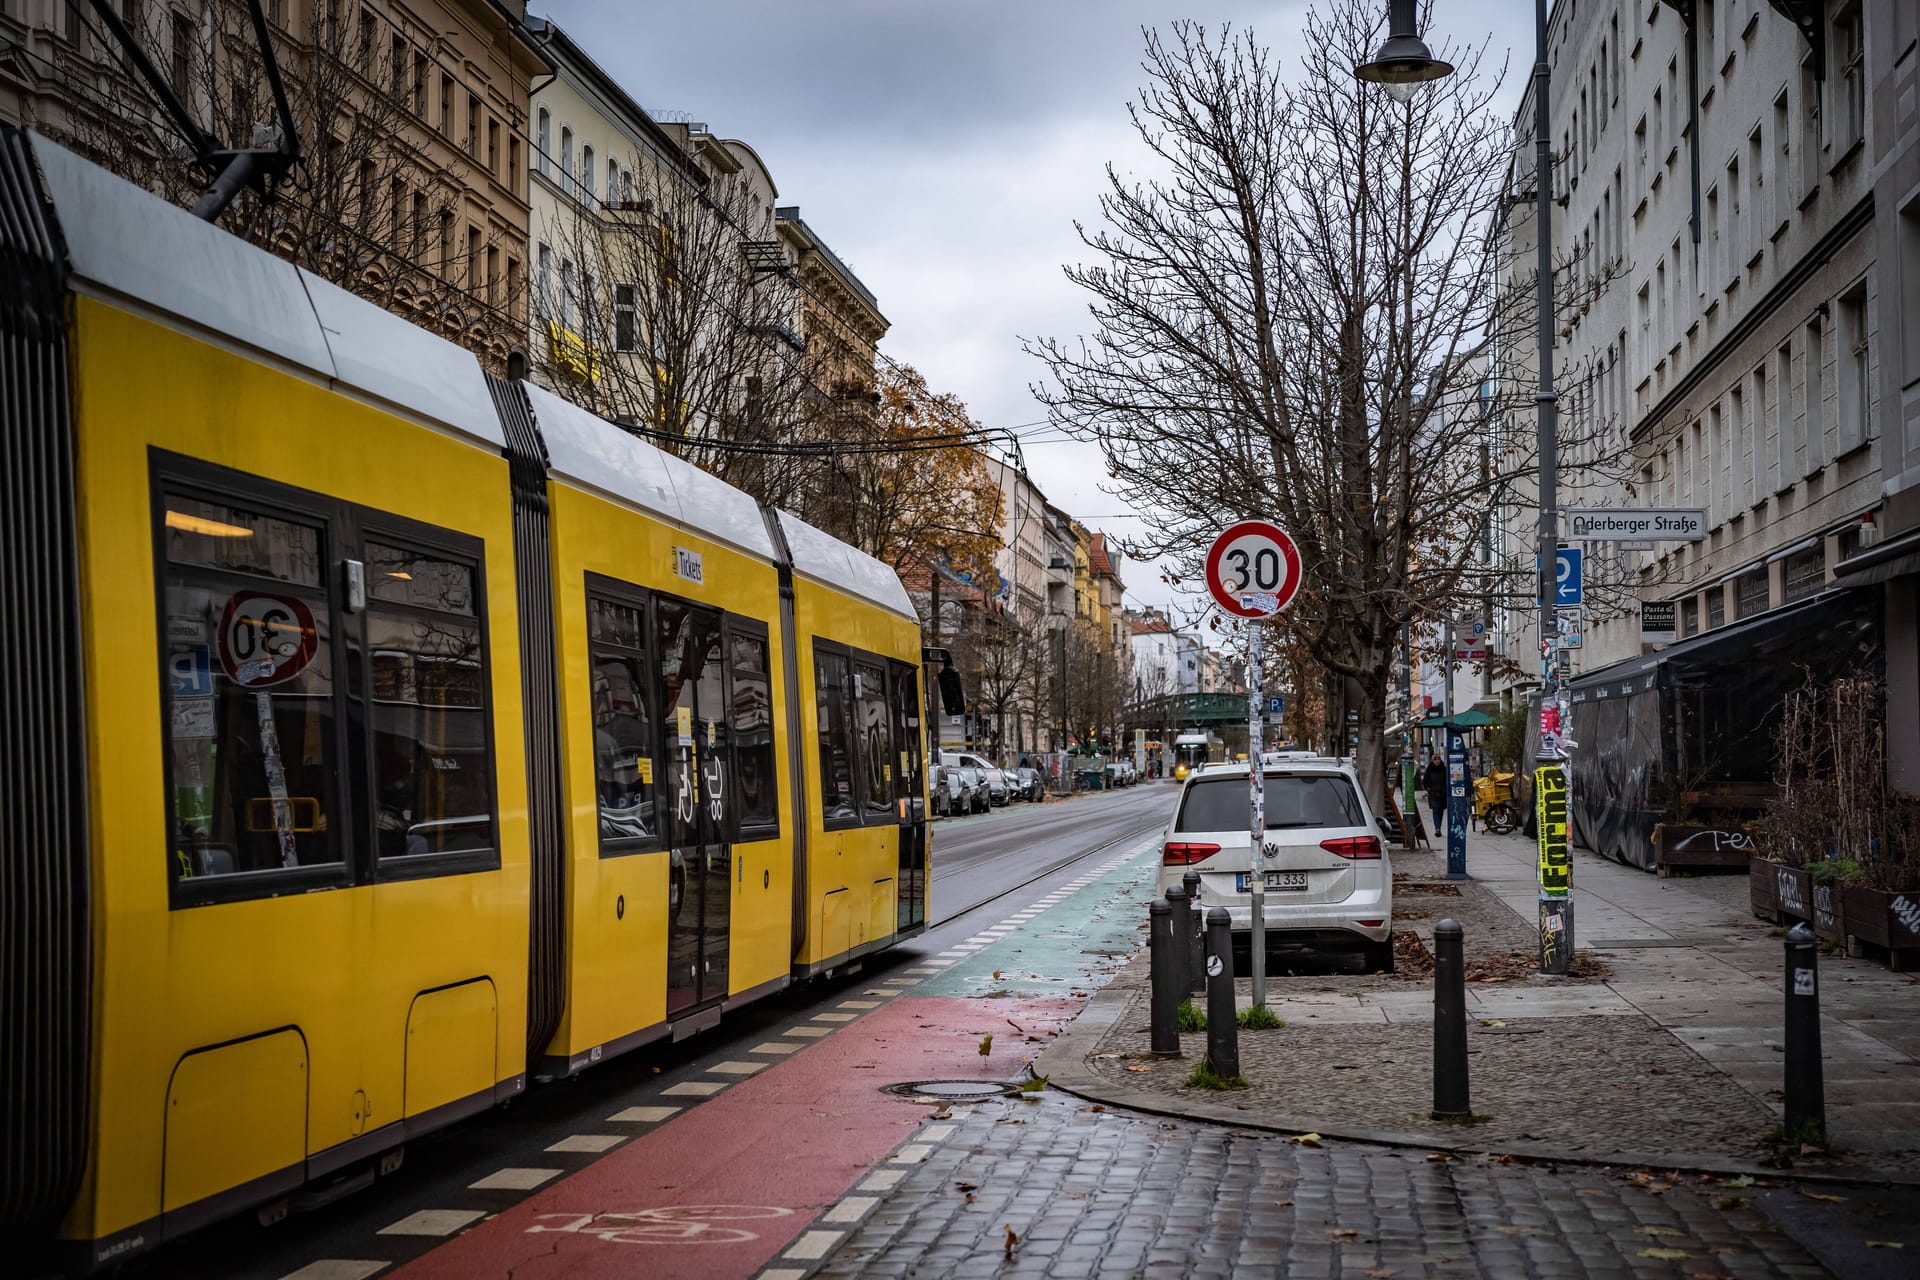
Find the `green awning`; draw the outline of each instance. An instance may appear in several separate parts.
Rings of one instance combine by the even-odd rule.
[[[1415,723],[1414,728],[1422,730],[1437,730],[1451,727],[1458,730],[1485,728],[1495,723],[1493,717],[1482,711],[1470,709],[1456,714],[1451,717],[1433,716]]]

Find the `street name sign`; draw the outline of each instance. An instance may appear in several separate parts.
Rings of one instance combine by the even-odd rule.
[[[1678,606],[1674,600],[1662,601],[1642,601],[1641,606],[1641,639],[1643,643],[1666,642],[1677,639],[1676,615]]]
[[[1575,540],[1638,541],[1700,541],[1707,536],[1706,512],[1701,509],[1653,509],[1571,508],[1566,513],[1570,538]]]
[[[1300,553],[1292,538],[1277,526],[1259,519],[1236,522],[1217,537],[1208,553],[1205,570],[1206,584],[1215,602],[1230,616],[1247,619],[1265,618],[1284,611],[1299,589],[1302,577]]]

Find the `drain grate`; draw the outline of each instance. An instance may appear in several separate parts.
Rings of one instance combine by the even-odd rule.
[[[1000,1081],[966,1080],[936,1080],[898,1083],[882,1087],[882,1091],[926,1104],[949,1104],[982,1101],[1010,1095],[1017,1091],[1017,1086]]]

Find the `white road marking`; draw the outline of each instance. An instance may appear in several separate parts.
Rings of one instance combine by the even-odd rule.
[[[574,1153],[595,1153],[604,1152],[624,1140],[621,1135],[577,1134],[566,1137],[544,1149],[549,1152]]]
[[[819,1038],[830,1034],[832,1028],[805,1026],[797,1026],[781,1033],[783,1036],[794,1037]]]
[[[835,1223],[851,1223],[856,1221],[879,1202],[877,1197],[863,1196],[846,1196],[822,1215],[821,1221]]]
[[[893,1189],[905,1176],[906,1169],[884,1169],[873,1172],[856,1188],[861,1191],[882,1192]]]
[[[676,1106],[633,1106],[608,1117],[609,1122],[654,1123],[663,1121],[680,1112],[683,1108]]]
[[[714,1065],[706,1070],[716,1074],[743,1076],[754,1074],[766,1068],[769,1063],[746,1061],[726,1061]]]
[[[914,1164],[924,1161],[931,1152],[931,1146],[923,1144],[911,1144],[903,1147],[890,1158],[890,1163],[903,1164]]]
[[[812,1261],[823,1258],[842,1239],[842,1233],[834,1231],[807,1231],[781,1256],[787,1258]]]
[[[444,1237],[485,1216],[482,1210],[429,1210],[418,1211],[379,1230],[376,1234],[387,1235],[435,1236]]]
[[[813,1021],[840,1023],[852,1021],[857,1015],[849,1013],[841,1013],[829,1012],[814,1015]]]
[[[951,959],[961,957],[968,953],[962,950],[951,950],[938,953],[940,957]]]
[[[364,1280],[393,1264],[382,1260],[320,1259],[309,1263],[286,1276],[282,1280]]]
[[[469,1189],[490,1190],[531,1190],[560,1175],[564,1170],[557,1169],[524,1168],[504,1168],[468,1185]]]
[[[919,975],[923,976],[939,972],[939,968],[935,967],[915,967],[909,968],[904,971],[907,975]]]
[[[803,1280],[806,1274],[806,1270],[799,1268],[777,1268],[759,1271],[757,1280]]]
[[[863,994],[881,997],[893,997],[902,993],[898,991],[887,989],[875,989],[872,988],[863,990]]]
[[[805,1046],[800,1044],[775,1041],[754,1046],[748,1052],[776,1055],[784,1055],[796,1052]]]
[[[702,1081],[695,1080],[678,1083],[661,1090],[664,1095],[677,1096],[709,1097],[723,1090],[726,1086],[725,1082]]]
[[[957,1126],[950,1124],[934,1124],[926,1127],[916,1136],[922,1140],[928,1142],[935,1142],[944,1140],[951,1136]]]
[[[884,980],[889,984],[895,986],[904,986],[919,985],[920,979],[916,978],[891,978]]]

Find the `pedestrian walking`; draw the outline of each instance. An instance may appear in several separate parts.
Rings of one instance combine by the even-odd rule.
[[[1434,832],[1437,838],[1445,831],[1445,819],[1448,797],[1447,769],[1439,752],[1433,752],[1423,776],[1423,784],[1434,819]]]

